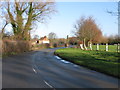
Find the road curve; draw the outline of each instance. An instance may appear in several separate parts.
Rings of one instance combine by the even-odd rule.
[[[5,88],[118,88],[118,79],[101,73],[91,70],[85,68],[74,64],[63,60],[58,57],[54,56],[53,51],[57,49],[43,49],[45,50],[36,51],[22,54],[3,58],[2,63],[3,68],[1,69],[3,70],[2,75],[2,87]]]

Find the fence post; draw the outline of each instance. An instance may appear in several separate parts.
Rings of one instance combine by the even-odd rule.
[[[97,50],[99,50],[99,44],[97,44]]]
[[[120,44],[118,42],[117,47],[117,52],[120,52]]]
[[[108,51],[108,43],[106,43],[106,51]]]
[[[92,43],[90,43],[90,50],[92,50]]]

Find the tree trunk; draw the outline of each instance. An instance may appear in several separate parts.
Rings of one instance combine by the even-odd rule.
[[[29,40],[30,39],[29,34],[29,32],[31,28],[32,23],[32,19],[33,11],[32,2],[28,3],[30,4],[29,13],[29,15],[26,23],[24,28],[23,35],[23,36],[25,40]]]
[[[86,43],[85,37],[83,43],[84,50],[87,50]]]
[[[1,33],[3,34],[6,26],[7,26],[8,22],[7,24],[7,20],[6,22],[2,29]]]
[[[80,44],[80,48],[83,50],[84,50],[83,45],[84,44]]]

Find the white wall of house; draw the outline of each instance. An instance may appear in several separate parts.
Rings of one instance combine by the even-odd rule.
[[[49,45],[50,41],[48,40],[49,41],[39,40],[39,44],[44,44],[48,43]]]
[[[44,41],[41,43],[51,43],[48,41]]]

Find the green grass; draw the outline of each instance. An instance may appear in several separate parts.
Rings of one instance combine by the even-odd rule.
[[[118,67],[120,67],[119,65],[120,65],[119,55],[120,53],[115,52],[111,51],[113,52],[99,51],[84,51],[80,49],[70,48],[67,48],[63,49],[59,49],[55,51],[55,54],[66,60],[68,60],[79,65],[81,65],[94,70],[108,74],[113,76],[118,77],[120,78],[120,74],[118,72]]]

